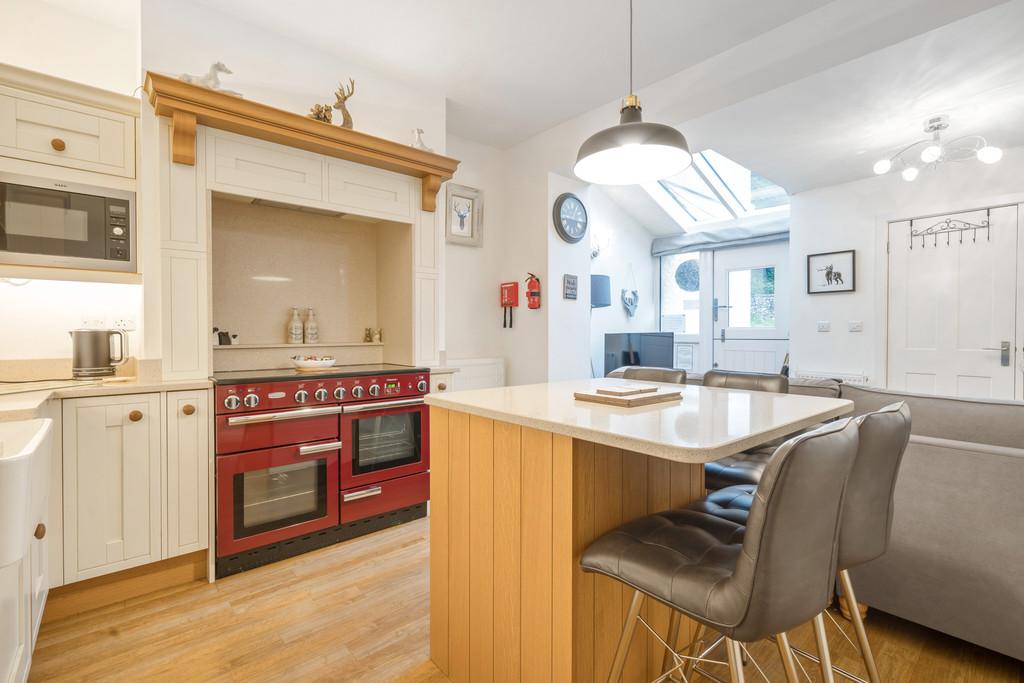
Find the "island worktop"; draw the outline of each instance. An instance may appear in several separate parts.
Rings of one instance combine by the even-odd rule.
[[[852,410],[850,401],[711,388],[670,385],[684,394],[681,402],[636,408],[621,408],[576,401],[573,393],[625,383],[621,380],[601,379],[429,395],[431,484],[430,535],[430,653],[433,663],[452,681],[606,681],[633,590],[609,578],[580,571],[579,560],[584,548],[600,535],[637,517],[685,505],[704,493],[703,463]],[[663,652],[653,636],[637,628],[622,681],[651,681],[659,676]],[[643,610],[644,620],[666,639],[669,608],[648,600]],[[693,626],[684,620],[679,643],[688,642]]]
[[[849,400],[687,385],[658,385],[664,390],[682,390],[682,401],[641,407],[625,408],[575,400],[575,392],[590,392],[603,387],[654,383],[601,378],[427,395],[427,403],[431,405],[658,457],[681,462],[698,463],[713,461],[831,418],[850,413],[853,404]]]

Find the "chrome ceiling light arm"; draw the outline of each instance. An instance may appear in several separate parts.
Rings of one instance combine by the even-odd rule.
[[[888,158],[883,158],[875,163],[873,169],[875,174],[884,175],[895,169],[900,170],[901,176],[908,182],[915,180],[919,174],[918,160],[922,166],[933,166],[946,161],[965,161],[973,158],[987,164],[997,163],[1002,157],[1002,150],[988,144],[985,138],[979,135],[969,135],[958,137],[943,144],[940,133],[949,128],[949,118],[943,114],[926,120],[923,132],[931,134],[930,138],[919,139],[907,145]],[[910,152],[921,146],[925,145],[915,159],[910,159]]]

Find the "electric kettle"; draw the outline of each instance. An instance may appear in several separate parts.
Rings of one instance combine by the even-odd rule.
[[[87,379],[114,375],[116,366],[124,364],[128,357],[128,344],[126,332],[119,330],[78,329],[69,332],[72,339],[73,352],[72,375],[75,379]],[[119,337],[116,357],[112,350],[114,337]]]

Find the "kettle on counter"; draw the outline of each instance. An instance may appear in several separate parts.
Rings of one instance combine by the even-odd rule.
[[[78,329],[68,332],[72,339],[73,352],[72,375],[75,379],[85,379],[115,375],[115,367],[126,363],[128,358],[128,342],[126,332],[118,329]],[[116,357],[112,349],[112,339],[119,337]]]

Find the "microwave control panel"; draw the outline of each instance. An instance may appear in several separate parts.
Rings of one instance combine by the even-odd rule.
[[[131,257],[130,230],[131,219],[130,212],[130,205],[128,201],[116,199],[108,199],[106,203],[106,251],[108,260],[116,260],[129,261]]]

